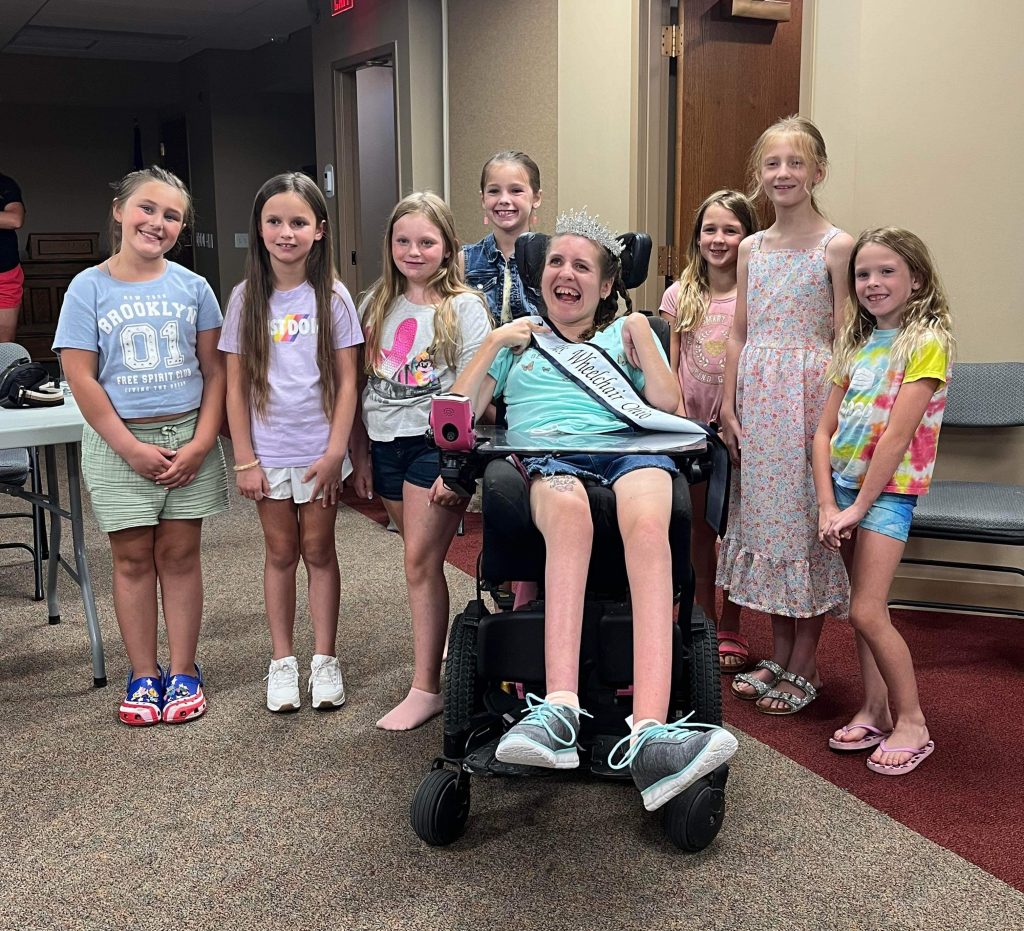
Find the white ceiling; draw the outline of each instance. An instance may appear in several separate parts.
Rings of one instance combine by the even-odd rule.
[[[319,0],[0,0],[0,51],[6,53],[178,62],[206,48],[248,50],[275,40],[284,40],[293,32],[311,24],[318,14]]]

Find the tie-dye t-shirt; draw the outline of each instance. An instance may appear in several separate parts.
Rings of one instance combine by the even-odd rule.
[[[320,372],[316,357],[318,327],[315,291],[307,281],[291,291],[273,291],[269,304],[269,326],[271,335],[268,374],[269,392],[266,418],[260,418],[250,411],[251,439],[254,451],[263,466],[273,468],[306,468],[326,452],[330,426],[322,407],[319,380]],[[332,303],[334,348],[340,349],[359,345],[364,341],[349,291],[339,282],[335,282]],[[242,352],[239,324],[245,283],[233,289],[227,308],[219,346],[222,351],[237,354]]]
[[[836,481],[848,488],[857,489],[861,487],[874,450],[888,423],[891,409],[902,384],[926,378],[936,378],[941,382],[933,396],[902,460],[883,491],[915,495],[927,494],[934,465],[938,438],[945,405],[949,361],[946,353],[937,341],[931,340],[912,354],[903,371],[890,366],[892,347],[899,329],[876,330],[854,356],[848,378],[835,382],[847,390],[839,410],[838,428],[831,442],[831,465]]]

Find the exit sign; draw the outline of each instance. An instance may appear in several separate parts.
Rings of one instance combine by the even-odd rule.
[[[332,0],[332,16],[337,15],[343,12],[350,10],[354,7],[354,0]]]

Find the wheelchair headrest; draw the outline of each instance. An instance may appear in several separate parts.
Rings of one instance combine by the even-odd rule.
[[[647,277],[652,248],[652,239],[647,233],[627,232],[617,237],[624,247],[620,257],[622,266],[622,277],[625,287],[631,290],[643,284]],[[531,286],[539,290],[546,251],[550,237],[546,233],[528,232],[517,237],[514,253],[517,267],[524,281]]]

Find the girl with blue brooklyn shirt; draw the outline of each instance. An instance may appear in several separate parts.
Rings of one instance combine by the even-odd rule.
[[[200,547],[202,519],[227,509],[226,469],[217,433],[224,417],[225,375],[217,345],[222,319],[217,300],[205,279],[165,258],[191,216],[191,197],[180,179],[159,167],[130,172],[115,188],[111,227],[113,255],[106,261],[75,276],[66,293],[54,341],[70,387],[86,421],[83,436],[83,472],[99,527],[108,534],[112,550],[114,608],[131,667],[119,717],[127,725],[183,722],[203,714],[207,705],[196,655],[203,605]],[[165,671],[157,661],[158,581],[171,657]]]

